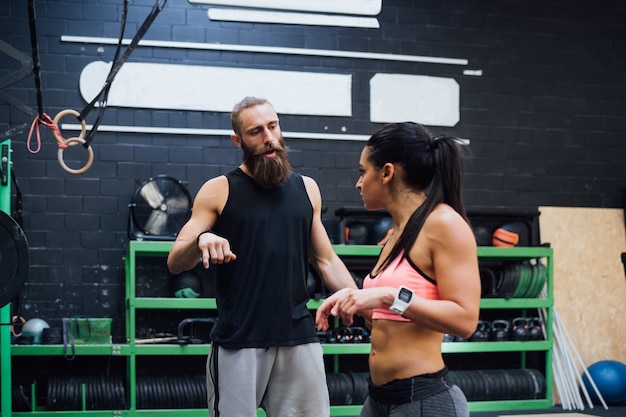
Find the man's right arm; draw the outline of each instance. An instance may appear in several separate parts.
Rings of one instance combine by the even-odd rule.
[[[213,234],[204,232],[210,231],[224,206],[228,195],[228,183],[226,177],[221,176],[206,182],[196,195],[190,219],[182,228],[170,251],[167,261],[168,268],[172,274],[178,274],[195,267],[201,257],[205,267],[209,268],[209,261],[216,263],[227,262],[235,258],[230,249],[227,240]]]

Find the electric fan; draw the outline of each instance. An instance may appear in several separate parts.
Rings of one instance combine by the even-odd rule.
[[[166,175],[159,175],[144,182],[136,191],[129,205],[130,210],[129,221],[129,238],[137,240],[174,240],[182,227],[190,217],[192,201],[189,191],[181,181]]]

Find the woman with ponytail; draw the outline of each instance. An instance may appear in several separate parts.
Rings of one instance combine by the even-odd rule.
[[[371,338],[369,394],[361,412],[360,417],[398,416],[446,417],[469,416],[467,402],[461,390],[446,383],[447,368],[442,356],[441,345],[445,333],[467,338],[475,331],[478,319],[481,289],[475,238],[467,218],[461,197],[462,147],[458,138],[447,136],[433,137],[426,127],[416,123],[406,122],[387,125],[370,137],[361,154],[359,165],[360,175],[356,184],[367,210],[386,210],[392,218],[393,228],[374,267],[364,280],[363,289],[343,289],[330,296],[317,311],[316,324],[321,331],[329,327],[329,315],[340,317],[345,325],[351,325],[355,314],[362,315],[371,326]]]

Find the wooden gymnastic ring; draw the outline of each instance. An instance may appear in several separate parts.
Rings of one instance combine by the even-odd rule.
[[[60,147],[57,154],[59,163],[63,169],[67,172],[71,174],[80,174],[86,172],[91,166],[93,162],[94,156],[93,150],[91,146],[86,148],[88,152],[88,159],[86,163],[82,168],[76,169],[69,168],[65,163],[63,159],[63,154],[64,148]],[[62,143],[68,146],[74,146],[78,144],[84,145],[87,142],[81,137],[65,139]]]
[[[55,117],[53,121],[57,129],[53,129],[53,134],[58,142],[62,142],[66,139],[62,138],[59,121],[67,115],[75,116],[81,125],[81,133],[79,134],[79,138],[84,138],[86,135],[86,124],[85,120],[81,117],[79,112],[71,109],[67,109],[59,112]]]
[[[20,337],[22,334],[22,332],[16,333],[14,327],[15,324],[19,323],[23,326],[26,322],[26,321],[23,317],[15,315],[16,316],[12,316],[10,329],[12,334],[16,337]]]

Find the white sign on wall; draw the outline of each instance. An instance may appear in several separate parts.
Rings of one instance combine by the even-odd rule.
[[[378,74],[373,76],[370,81],[370,121],[384,123],[412,121],[431,126],[455,126],[460,120],[459,110],[460,104],[460,91],[458,83],[452,78],[399,74]]]
[[[352,116],[352,105],[351,92],[352,76],[348,74],[319,73],[241,68],[214,67],[187,65],[142,63],[125,63],[117,74],[108,97],[107,105],[123,107],[226,112],[232,111],[233,106],[245,96],[256,96],[270,99],[278,113],[308,115]],[[81,93],[86,102],[90,102],[99,92],[108,74],[111,64],[103,62],[94,62],[87,65],[81,73],[79,83]]]

